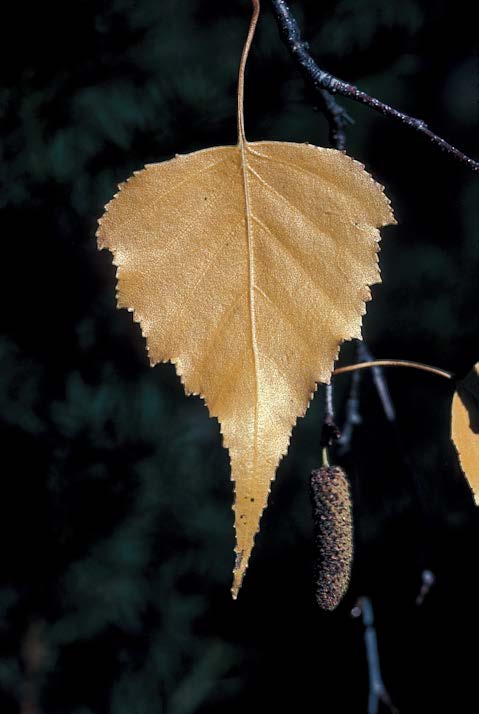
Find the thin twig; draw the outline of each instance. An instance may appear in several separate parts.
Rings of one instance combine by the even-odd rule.
[[[333,385],[332,381],[326,385],[325,405],[325,409],[326,415],[332,419],[334,419],[334,414],[333,391]]]
[[[345,407],[346,415],[344,423],[341,430],[341,435],[338,441],[338,454],[343,455],[348,452],[350,448],[354,430],[357,425],[361,423],[362,419],[360,411],[359,389],[363,373],[360,369],[353,372],[351,380],[349,393]],[[358,340],[356,344],[355,359],[359,362],[359,345],[362,343]]]
[[[396,413],[385,377],[381,366],[375,365],[372,369],[373,380],[387,420],[391,422],[395,421],[396,417]],[[374,357],[364,341],[359,341],[357,347],[358,362],[370,362],[374,361]]]
[[[474,160],[431,131],[423,120],[418,119],[401,112],[360,90],[353,85],[340,79],[321,69],[312,57],[307,44],[302,39],[300,29],[285,0],[270,0],[279,29],[281,37],[295,60],[300,66],[303,73],[318,91],[325,90],[332,94],[337,94],[354,100],[371,108],[385,116],[392,118],[428,137],[431,142],[476,172],[479,172],[479,162]]]
[[[378,714],[379,706],[381,702],[387,707],[392,714],[399,714],[399,710],[394,706],[384,684],[381,673],[380,662],[376,631],[374,621],[374,613],[371,601],[369,597],[360,597],[351,613],[353,617],[357,617],[361,616],[364,628],[364,639],[368,667],[369,685],[368,714]]]
[[[403,367],[412,368],[438,375],[447,379],[454,379],[454,375],[447,371],[430,365],[406,360],[380,359],[381,360],[376,360],[354,364],[336,368],[332,373],[334,376],[348,372],[353,372],[356,370],[372,368],[376,366],[399,367]]]
[[[422,606],[425,599],[434,585],[436,581],[435,575],[431,570],[425,569],[421,575],[421,586],[420,591],[416,599],[416,606]]]
[[[333,388],[332,380],[330,383],[326,385],[325,411],[321,433],[321,437],[320,442],[323,449],[332,446],[340,437],[340,431],[334,420]]]
[[[336,149],[344,151],[346,148],[346,138],[345,129],[348,124],[353,124],[354,120],[349,115],[346,111],[328,91],[324,89],[319,89],[320,101],[320,107],[328,122],[329,128],[329,138],[331,143]],[[303,74],[307,78],[305,71]]]
[[[314,88],[318,94],[320,108],[325,116],[329,127],[329,138],[331,143],[336,149],[344,151],[346,148],[346,136],[345,129],[348,124],[354,124],[354,120],[338,102],[334,96],[327,90],[315,85]],[[310,75],[302,65],[299,65],[306,83],[310,81]],[[306,42],[304,43],[306,49],[310,49]]]

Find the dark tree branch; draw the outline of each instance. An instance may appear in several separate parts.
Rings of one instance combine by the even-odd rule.
[[[333,386],[333,380],[328,384],[326,385],[325,404],[325,411],[322,428],[320,443],[323,448],[331,446],[340,438],[340,431],[334,420]]]
[[[361,370],[356,370],[353,374],[348,398],[346,404],[346,414],[344,423],[341,432],[341,436],[338,442],[340,454],[344,454],[350,450],[354,427],[361,422],[359,395],[360,380]],[[384,374],[381,366],[375,365],[371,367],[375,387],[379,397],[386,417],[388,421],[394,422],[396,418],[395,410]],[[355,363],[358,364],[364,362],[374,362],[374,358],[365,342],[361,340],[356,340]]]
[[[416,599],[416,605],[421,606],[424,602],[425,599],[434,585],[436,581],[435,574],[431,571],[425,568],[421,575],[421,586],[420,591]]]
[[[379,708],[379,704],[382,702],[392,714],[399,714],[398,710],[393,704],[382,679],[376,631],[374,620],[374,613],[371,601],[369,597],[361,597],[352,611],[352,616],[356,618],[361,616],[364,628],[364,638],[368,668],[369,678],[369,687],[368,714],[378,714]]]
[[[350,450],[354,430],[357,425],[361,423],[362,419],[360,411],[360,406],[359,391],[362,375],[362,370],[356,370],[352,375],[349,393],[346,404],[346,414],[344,423],[341,430],[341,435],[338,441],[338,454],[343,455]],[[357,362],[361,361],[359,357],[359,345],[362,343],[358,340],[356,343],[355,360]]]
[[[395,410],[386,380],[385,380],[383,368],[380,366],[374,366],[372,369],[373,380],[386,417],[389,422],[394,422],[396,418]],[[357,348],[357,352],[358,362],[374,361],[374,357],[364,341],[358,341]]]
[[[326,89],[319,88],[320,103],[320,107],[327,119],[329,127],[329,138],[332,145],[339,150],[346,150],[346,139],[345,128],[347,124],[353,124],[354,120],[350,117],[346,111]],[[305,71],[304,76],[308,81],[309,78]]]
[[[431,131],[424,121],[407,115],[360,90],[355,86],[333,76],[319,67],[309,52],[308,45],[302,39],[299,27],[287,3],[283,0],[270,0],[282,39],[309,82],[320,92],[326,91],[333,95],[338,94],[359,102],[390,118],[394,119],[428,137],[432,143],[466,165],[475,172],[479,172],[479,162],[475,161]],[[338,129],[334,129],[338,134],[340,143],[344,137],[344,111],[336,104],[339,120]],[[334,112],[329,114],[334,117]]]

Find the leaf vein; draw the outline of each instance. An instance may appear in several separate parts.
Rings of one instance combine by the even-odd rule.
[[[299,328],[287,314],[267,293],[255,284],[255,289],[260,293],[273,308],[275,312],[285,323],[290,325],[296,335],[307,349],[308,353],[314,352],[316,351],[316,347],[310,344]]]
[[[174,193],[174,192],[202,174],[207,172],[225,162],[229,157],[227,156],[210,164],[196,172],[189,175],[182,181],[174,185],[169,189],[158,196],[155,196],[155,201],[151,204],[147,204],[146,208],[150,210],[147,211],[151,214],[151,208],[159,204],[165,197]],[[129,219],[122,223],[122,229],[123,231],[129,228],[132,223],[138,223],[140,216],[134,213],[133,213]],[[147,167],[142,171],[148,171]],[[116,196],[121,195],[121,192]],[[115,201],[116,197],[112,200]]]
[[[321,292],[328,302],[334,302],[333,298],[329,295],[324,286],[324,281],[322,282],[318,281],[317,276],[311,274],[309,270],[304,263],[302,259],[280,238],[272,232],[270,228],[263,223],[258,217],[253,214],[252,217],[255,222],[274,239],[276,243],[287,255],[291,257],[293,261],[297,266],[301,273],[306,276],[311,285],[316,292]]]
[[[266,155],[251,148],[250,150],[252,154],[266,161],[270,161],[274,163],[294,169],[301,173],[308,175],[315,179],[332,187],[338,192],[349,199],[351,199],[360,206],[360,201],[352,192],[344,190],[344,187],[325,177],[296,164],[292,162],[286,162],[273,156]]]
[[[200,274],[193,286],[188,290],[183,301],[179,307],[179,310],[174,313],[173,317],[179,325],[180,324],[187,306],[192,296],[198,289],[208,273],[215,263],[228,240],[231,236],[231,233],[227,233],[223,241],[222,240],[210,257]],[[181,343],[184,333],[184,329],[179,337],[179,342]]]

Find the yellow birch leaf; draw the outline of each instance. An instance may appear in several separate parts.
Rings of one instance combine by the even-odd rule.
[[[477,363],[464,379],[458,383],[457,390],[453,396],[451,420],[451,435],[459,456],[461,467],[472,490],[476,504],[479,505],[479,363]]]
[[[168,361],[173,362],[188,394],[202,395],[211,415],[217,417],[230,458],[235,491],[236,556],[232,592],[237,597],[279,460],[287,451],[291,430],[298,417],[304,414],[318,382],[328,382],[342,340],[361,337],[361,321],[372,283],[381,282],[377,257],[380,226],[396,222],[382,188],[365,171],[363,166],[342,152],[303,144],[269,141],[248,143],[244,134],[242,104],[244,67],[258,13],[253,18],[241,63],[238,96],[239,144],[201,150],[162,163],[150,164],[130,178],[107,206],[97,233],[99,247],[111,250],[117,270],[117,305],[131,310],[145,337],[151,365]]]

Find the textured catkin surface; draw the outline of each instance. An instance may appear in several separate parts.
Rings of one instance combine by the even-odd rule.
[[[343,470],[335,466],[321,468],[312,472],[310,482],[310,490],[313,509],[314,529],[314,547],[315,553],[314,570],[316,600],[322,609],[329,610],[335,609],[344,595],[349,582],[353,552],[353,533],[351,500],[349,483]]]
[[[218,418],[230,457],[235,489],[236,560],[232,595],[237,596],[279,460],[287,452],[292,426],[306,410],[317,382],[328,382],[341,341],[361,336],[361,323],[372,284],[380,281],[378,262],[379,227],[395,222],[388,198],[360,163],[339,151],[304,144],[242,141],[238,146],[215,147],[149,166],[133,175],[106,208],[97,234],[99,247],[111,249],[117,270],[119,306],[132,310],[146,338],[151,363],[173,361],[187,392],[202,395],[212,415]]]

